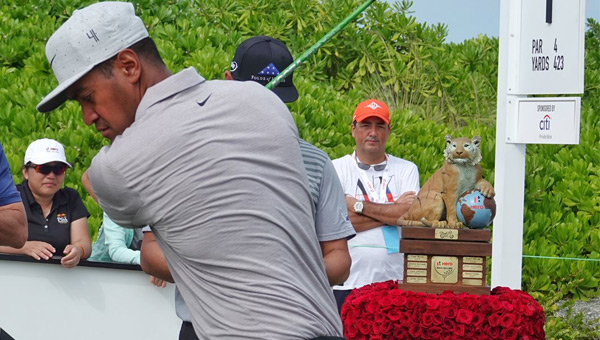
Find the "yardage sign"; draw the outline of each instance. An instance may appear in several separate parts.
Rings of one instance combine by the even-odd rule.
[[[510,24],[509,57],[518,59],[517,68],[508,69],[508,94],[572,94],[583,93],[584,87],[584,44],[585,22],[585,0],[512,0],[511,5],[511,10],[514,14]]]

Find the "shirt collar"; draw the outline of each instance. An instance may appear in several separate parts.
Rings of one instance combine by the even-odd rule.
[[[204,82],[206,80],[192,67],[190,67],[181,71],[176,74],[172,75],[147,89],[136,111],[136,119],[145,113],[153,105],[164,100],[173,95]]]
[[[372,168],[377,165],[384,164],[388,162],[389,158],[388,159],[388,155],[386,152],[385,156],[385,160],[382,162],[376,164],[372,164],[371,167]],[[356,151],[354,151],[352,155],[353,158],[355,162],[356,163],[360,162],[356,154]]]

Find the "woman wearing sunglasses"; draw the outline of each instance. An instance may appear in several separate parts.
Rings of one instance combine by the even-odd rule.
[[[89,257],[91,250],[91,244],[87,220],[89,213],[83,203],[77,191],[71,188],[62,188],[66,170],[72,166],[66,161],[63,145],[54,140],[45,138],[32,142],[26,150],[22,172],[25,180],[17,186],[22,198],[27,213],[29,236],[25,246],[19,249],[7,247],[0,247],[0,252],[28,255],[37,260],[47,260],[55,256],[61,257],[61,264],[67,268],[75,267],[81,260]]]

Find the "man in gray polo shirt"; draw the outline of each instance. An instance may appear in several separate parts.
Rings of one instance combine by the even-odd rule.
[[[59,83],[58,87],[43,99],[37,109],[43,112],[50,111],[69,98],[80,102],[84,120],[113,141],[111,146],[103,147],[93,161],[89,170],[90,182],[102,208],[115,222],[125,227],[151,225],[177,285],[192,314],[194,328],[200,339],[316,339],[324,336],[341,337],[341,325],[323,266],[318,242],[314,229],[312,204],[298,144],[298,134],[292,117],[277,96],[258,84],[251,82],[206,81],[191,67],[172,76],[164,65],[142,22],[129,3],[103,2],[76,11],[50,38],[46,47],[46,54]]]
[[[300,138],[300,148],[309,183],[310,192],[315,210],[315,226],[322,253],[326,271],[331,286],[343,283],[349,275],[351,261],[346,241],[356,234],[349,219],[344,195],[339,178],[331,161],[326,153]],[[293,57],[283,42],[268,36],[256,36],[245,40],[238,46],[229,71],[224,72],[227,80],[256,81],[264,86],[294,61]],[[173,282],[166,262],[150,228],[145,228],[143,247],[141,255],[142,268],[149,274]],[[191,316],[181,295],[176,288],[175,297],[175,305],[176,313],[183,321],[178,340],[197,340],[191,321]],[[294,102],[298,97],[298,92],[293,83],[293,72],[272,90],[284,103]]]

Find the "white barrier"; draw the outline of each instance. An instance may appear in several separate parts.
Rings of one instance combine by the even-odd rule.
[[[118,339],[177,339],[181,322],[177,317],[174,310],[174,285],[170,284],[165,288],[159,288],[150,284],[148,276],[134,266],[112,265],[102,267],[81,265],[72,269],[66,269],[56,263],[37,263],[33,260],[15,261],[8,255],[0,255],[0,327],[16,340],[53,340],[76,339],[97,340]]]

